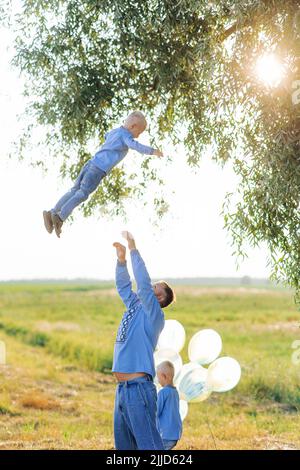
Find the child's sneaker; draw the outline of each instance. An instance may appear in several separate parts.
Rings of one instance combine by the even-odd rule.
[[[52,219],[50,211],[43,211],[43,215],[44,223],[46,230],[51,234],[54,228]]]
[[[57,214],[51,213],[52,222],[54,226],[55,232],[58,238],[60,238],[61,230],[63,223],[63,222]]]

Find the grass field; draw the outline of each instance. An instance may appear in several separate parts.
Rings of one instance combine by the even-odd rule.
[[[110,373],[114,340],[119,321],[124,310],[113,285],[67,284],[0,284],[0,340],[5,341],[7,352],[7,364],[0,366],[0,449],[113,449],[112,418],[115,382]],[[213,394],[206,402],[190,404],[189,414],[184,423],[184,433],[176,449],[300,449],[300,367],[291,363],[292,342],[300,338],[299,322],[300,316],[290,291],[259,288],[177,286],[177,303],[165,310],[166,318],[175,318],[185,326],[188,339],[199,329],[207,327],[214,328],[221,334],[223,341],[222,355],[229,355],[238,359],[242,367],[242,380],[233,391],[222,394]],[[187,342],[181,356],[187,361]]]

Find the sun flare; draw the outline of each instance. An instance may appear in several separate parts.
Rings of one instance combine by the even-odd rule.
[[[284,67],[276,55],[272,54],[265,54],[258,58],[255,67],[255,71],[258,78],[261,81],[267,86],[274,87],[278,85],[284,77],[285,71]]]

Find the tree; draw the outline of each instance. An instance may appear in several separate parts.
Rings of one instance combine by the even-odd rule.
[[[213,158],[223,164],[230,159],[241,180],[236,194],[228,196],[224,204],[225,226],[231,231],[237,254],[243,254],[245,242],[255,246],[262,242],[268,245],[274,278],[285,280],[299,292],[300,282],[299,204],[300,188],[300,107],[292,98],[294,81],[300,78],[300,2],[293,0],[223,0],[216,2],[200,0],[146,0],[138,2],[130,0],[69,0],[25,0],[22,14],[17,19],[18,30],[15,63],[28,78],[27,93],[34,97],[28,111],[35,122],[47,128],[46,142],[56,153],[64,151],[65,159],[61,170],[74,176],[87,158],[90,139],[102,139],[105,132],[130,109],[143,109],[151,120],[152,143],[167,136],[175,144],[184,143],[188,165],[199,165],[203,151],[210,151]],[[151,159],[145,159],[141,176],[134,174],[126,178],[124,167],[116,168],[107,181],[85,206],[86,215],[100,204],[111,201],[108,209],[116,213],[122,209],[122,198],[131,194],[142,196],[145,189],[145,180],[158,178]],[[268,89],[252,72],[257,58],[265,51],[273,51],[286,66],[285,79],[277,86]],[[157,207],[163,201],[156,197]]]

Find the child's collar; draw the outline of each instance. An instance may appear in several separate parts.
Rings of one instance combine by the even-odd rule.
[[[121,128],[128,132],[133,138],[133,134],[129,131],[130,130],[125,127],[125,126],[121,125]]]

